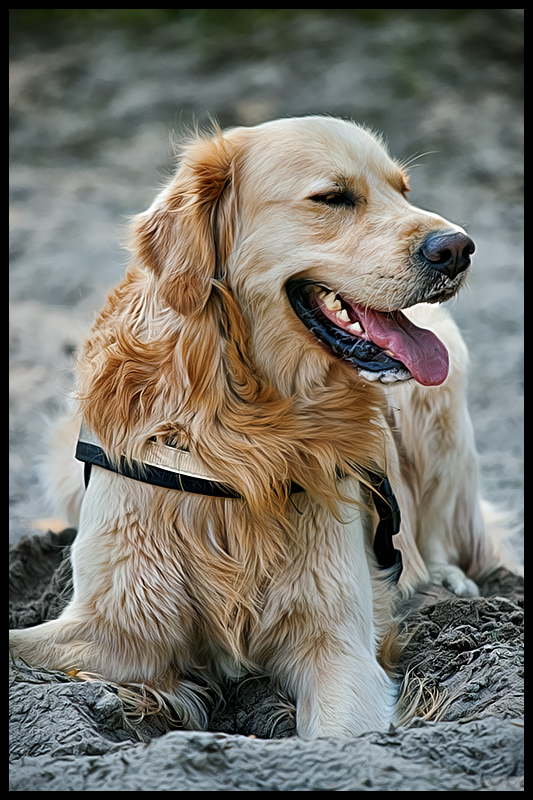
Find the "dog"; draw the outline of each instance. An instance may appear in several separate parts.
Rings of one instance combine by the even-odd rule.
[[[456,325],[441,305],[466,284],[475,244],[461,227],[409,203],[407,171],[388,154],[380,136],[352,122],[312,115],[193,135],[184,145],[175,176],[131,226],[132,265],[99,314],[77,360],[76,412],[56,441],[71,465],[80,422],[88,432],[81,444],[97,454],[84,489],[80,465],[47,470],[47,478],[79,532],[72,549],[74,594],[59,619],[10,634],[13,651],[30,663],[52,669],[95,674],[123,686],[142,685],[164,699],[186,728],[201,729],[208,723],[201,683],[258,672],[269,674],[296,704],[297,732],[302,738],[355,735],[395,723],[398,688],[391,658],[395,649],[394,600],[431,581],[461,596],[478,595],[478,582],[502,560],[479,496],[477,455],[465,397],[467,351]],[[375,548],[379,502],[392,505],[395,497],[401,513],[401,532],[389,531],[404,564],[397,588],[399,561],[380,564]],[[152,483],[163,457],[182,484]],[[384,478],[376,491],[372,475]]]

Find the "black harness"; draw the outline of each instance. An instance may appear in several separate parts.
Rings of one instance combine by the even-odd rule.
[[[85,488],[88,486],[92,467],[94,465],[135,480],[169,489],[215,497],[232,498],[236,499],[242,496],[224,483],[201,476],[189,474],[162,466],[144,462],[128,461],[123,455],[118,464],[109,458],[101,446],[94,441],[88,441],[80,435],[76,451],[76,459],[84,463]],[[400,528],[400,510],[387,476],[366,470],[366,477],[372,489],[374,502],[379,518],[373,545],[378,565],[383,569],[391,569],[391,578],[397,583],[402,571],[402,559],[401,552],[394,548],[392,537],[398,533]],[[305,490],[292,481],[289,488],[289,494],[296,494]],[[341,472],[338,477],[343,477]]]

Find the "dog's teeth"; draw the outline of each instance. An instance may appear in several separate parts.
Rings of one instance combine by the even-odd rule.
[[[349,330],[354,333],[362,333],[363,331],[362,327],[358,321],[357,321],[348,326],[348,330]]]
[[[342,305],[333,292],[329,292],[324,298],[323,296],[323,301],[327,308],[332,311],[339,311],[342,309]]]
[[[338,310],[337,317],[344,322],[349,322],[350,320],[348,313],[346,310],[347,309],[343,309],[339,311]]]

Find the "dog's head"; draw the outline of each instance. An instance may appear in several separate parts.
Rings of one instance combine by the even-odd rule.
[[[432,332],[416,327],[401,311],[421,302],[441,302],[453,296],[465,281],[475,245],[462,229],[439,216],[412,206],[407,199],[408,186],[405,171],[388,155],[378,137],[354,124],[324,116],[273,121],[253,128],[237,128],[208,137],[198,137],[186,146],[178,172],[147,212],[135,219],[134,244],[138,256],[158,277],[160,289],[168,304],[181,315],[201,314],[217,281],[229,285],[251,329],[250,349],[257,366],[282,392],[293,392],[296,373],[320,374],[336,358],[366,379],[388,383],[413,377],[424,386],[442,384],[448,373],[448,351]]]

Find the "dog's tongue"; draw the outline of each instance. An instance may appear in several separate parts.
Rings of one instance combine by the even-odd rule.
[[[442,342],[428,329],[420,328],[413,323],[401,312],[383,313],[359,306],[357,313],[368,336],[378,346],[391,352],[395,358],[404,364],[419,383],[426,386],[442,384],[448,375],[449,363],[448,351]]]

